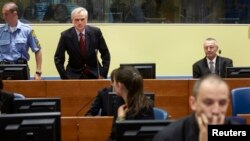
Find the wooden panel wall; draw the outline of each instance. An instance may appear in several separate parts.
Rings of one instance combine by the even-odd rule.
[[[63,117],[62,116],[61,121],[62,122],[61,127],[62,141],[107,141],[108,138],[110,134],[111,130],[112,123],[113,117]]]

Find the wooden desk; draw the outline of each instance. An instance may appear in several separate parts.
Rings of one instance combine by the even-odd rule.
[[[112,123],[113,117],[61,117],[61,133],[62,141],[106,141],[108,138],[111,132]]]
[[[57,97],[61,98],[61,110],[62,116],[75,116],[84,115],[89,108],[96,95],[98,90],[110,86],[110,80],[46,80],[42,81],[26,80],[4,80],[4,89],[9,91],[21,93],[28,97]],[[182,80],[178,79],[177,80],[171,79],[162,80],[152,79],[144,79],[144,90],[156,93],[155,94],[155,106],[162,108],[169,112],[172,118],[179,118],[184,116],[190,113],[191,111],[189,107],[188,98],[192,93],[193,86],[196,80],[197,79],[186,79]],[[228,83],[231,89],[239,87],[243,87],[250,86],[250,79],[248,78],[241,79],[235,78],[230,79],[225,79]],[[231,115],[231,106],[229,106],[228,115]]]
[[[6,90],[12,92],[17,92],[22,94],[26,96],[27,97],[46,97],[47,94],[46,89],[47,82],[45,81],[25,80],[4,80],[3,82],[4,86],[4,90]]]
[[[94,100],[98,90],[102,89],[102,88],[110,86],[110,80],[67,80],[65,81],[47,81],[47,97],[61,97],[62,113],[63,116],[73,116],[84,115],[87,111],[91,105],[92,101]],[[172,118],[181,117],[188,114],[188,102],[187,100],[189,95],[188,90],[189,90],[188,85],[188,80],[145,80],[144,89],[146,91],[155,92],[155,106],[162,108],[169,112]]]
[[[249,124],[250,126],[250,114],[238,114],[237,116],[246,118],[248,126]]]
[[[84,114],[90,106],[96,95],[98,90],[110,86],[110,80],[57,80],[53,81],[49,80],[47,81],[19,80],[17,81],[13,80],[4,81],[4,89],[9,91],[21,93],[28,97],[61,97],[61,110],[62,116],[61,120],[62,136],[62,141],[103,141],[107,139],[110,133],[112,124],[112,117],[105,117],[107,118],[99,117],[100,118],[77,117]],[[172,119],[180,118],[188,114],[192,111],[189,109],[188,98],[192,93],[193,86],[196,80],[195,79],[177,80],[155,80],[145,79],[144,82],[144,90],[146,91],[155,92],[155,106],[162,108],[168,111]],[[238,79],[225,79],[228,83],[231,89],[239,87],[243,87],[250,86],[250,79]],[[231,106],[230,104],[228,115],[231,115]],[[250,124],[250,114],[247,118],[248,124]]]
[[[65,116],[73,116],[84,115],[84,113],[86,113],[95,97],[97,95],[97,91],[105,87],[107,87],[111,84],[109,80],[97,80],[99,81],[93,80],[62,80],[64,81],[59,80],[57,81],[47,81],[47,93],[47,97],[60,97],[61,99],[62,111],[62,115]]]
[[[170,114],[171,118],[179,118],[183,116],[188,114],[189,111],[188,100],[187,100],[189,96],[189,84],[187,80],[165,80],[147,79],[149,80],[144,80],[144,91],[150,91],[155,93],[155,106],[166,110]]]

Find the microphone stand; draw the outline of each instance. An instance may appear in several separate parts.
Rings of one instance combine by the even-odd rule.
[[[75,115],[77,120],[76,126],[77,132],[77,141],[80,141],[80,120],[81,116],[79,117],[80,112],[85,108],[87,107],[85,106],[87,106],[95,99],[92,99],[84,105],[80,107],[80,108],[76,113]]]
[[[220,57],[221,53],[221,50],[219,50],[219,56],[218,57],[219,61],[219,65],[218,69],[219,73],[218,73],[221,78],[221,57],[220,59],[221,55]]]
[[[99,64],[98,59],[98,49],[95,49],[96,58],[97,62],[96,60],[97,66],[97,71],[98,75],[97,78],[99,78],[100,74]]]

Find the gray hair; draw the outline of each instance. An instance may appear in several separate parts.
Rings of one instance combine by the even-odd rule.
[[[85,8],[81,7],[78,7],[74,9],[71,13],[71,19],[73,19],[73,16],[77,13],[82,13],[82,11],[84,15],[88,16],[88,12]]]
[[[207,41],[214,41],[215,42],[215,46],[218,47],[219,47],[216,39],[211,37],[207,38],[204,42],[205,43]]]

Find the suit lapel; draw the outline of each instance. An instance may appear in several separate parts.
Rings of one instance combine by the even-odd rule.
[[[218,57],[217,55],[216,64],[215,70],[217,74],[220,74],[219,71],[220,70],[224,68],[220,68],[223,66],[220,64],[223,64],[222,59],[219,55]]]
[[[78,36],[76,32],[74,26],[71,30],[71,36],[73,40],[73,49],[80,54],[80,49],[79,45]]]
[[[203,60],[204,71],[203,69],[204,73],[205,74],[210,73],[210,71],[207,61],[206,56]]]
[[[91,47],[90,49],[90,31],[88,26],[86,26],[85,29],[85,36],[86,46],[88,51],[88,55],[89,55]]]

